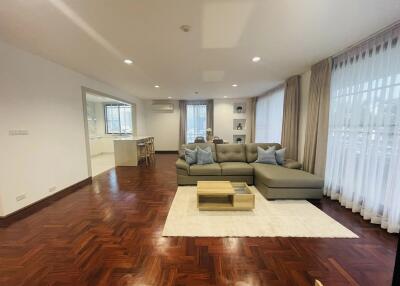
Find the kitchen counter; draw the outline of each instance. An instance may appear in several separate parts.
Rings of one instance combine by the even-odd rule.
[[[144,142],[152,136],[128,136],[114,139],[114,146],[115,166],[138,166],[138,151],[137,144]]]

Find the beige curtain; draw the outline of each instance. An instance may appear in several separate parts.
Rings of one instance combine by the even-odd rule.
[[[298,160],[298,129],[299,121],[300,99],[300,76],[296,75],[286,80],[285,87],[283,114],[282,131],[281,144],[286,150],[286,157],[294,160]]]
[[[186,124],[187,114],[186,108],[187,102],[183,100],[180,100],[179,102],[180,114],[180,120],[179,139],[179,143],[180,147],[181,145],[186,143]]]
[[[255,135],[256,117],[256,111],[257,97],[253,97],[252,99],[251,97],[251,117],[250,134],[250,143],[255,143]]]
[[[308,114],[307,119],[306,134],[304,150],[304,160],[303,162],[304,170],[315,174],[321,177],[324,177],[326,157],[327,141],[329,117],[330,80],[331,78],[331,59],[329,58],[314,65],[311,69],[311,75],[309,91]]]

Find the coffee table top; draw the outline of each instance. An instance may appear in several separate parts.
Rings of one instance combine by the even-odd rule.
[[[231,195],[235,194],[234,188],[233,187],[230,181],[198,181],[197,186],[197,194],[200,195]]]

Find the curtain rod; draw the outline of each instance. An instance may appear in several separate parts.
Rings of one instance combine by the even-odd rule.
[[[351,45],[336,53],[329,57],[334,58],[335,58],[349,51],[354,48],[363,44],[374,38],[384,32],[394,28],[397,26],[400,26],[400,20],[397,20],[397,21],[388,26],[385,27],[379,30],[366,38],[363,39],[354,44]]]

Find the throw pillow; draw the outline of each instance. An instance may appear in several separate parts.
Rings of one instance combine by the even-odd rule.
[[[275,155],[276,151],[275,150],[275,146],[273,146],[265,150],[258,146],[257,149],[258,157],[256,161],[254,162],[259,163],[270,164],[277,165],[277,163]]]
[[[204,149],[197,147],[197,164],[201,165],[210,164],[214,163],[211,147],[207,147]]]
[[[197,148],[193,149],[195,150],[187,149],[186,150],[185,148],[184,153],[185,160],[189,165],[196,164],[197,160]]]
[[[285,161],[285,154],[286,148],[282,148],[282,149],[276,151],[275,156],[276,156],[276,160],[279,165],[283,165]]]

